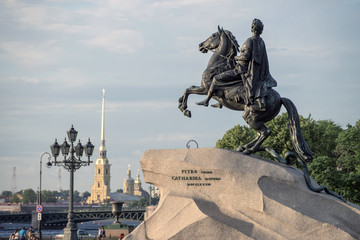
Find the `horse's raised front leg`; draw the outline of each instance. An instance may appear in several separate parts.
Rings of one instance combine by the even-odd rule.
[[[184,91],[184,95],[183,96],[179,98],[178,103],[179,103],[178,108],[183,112],[185,116],[190,117],[191,117],[191,111],[187,110],[187,104],[188,96],[191,94],[206,95],[207,93],[205,87],[201,86],[191,86]]]

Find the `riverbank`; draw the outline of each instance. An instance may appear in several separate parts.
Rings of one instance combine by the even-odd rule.
[[[119,238],[119,236],[111,236],[107,237],[102,239],[103,240],[118,240]],[[42,236],[42,239],[45,240],[54,240],[56,239],[55,236]],[[0,237],[0,240],[9,240],[9,238],[7,237]],[[88,238],[87,236],[86,240],[96,239],[98,238]],[[81,238],[78,239],[81,240]]]
[[[99,220],[86,222],[82,222],[77,224],[78,229],[80,229],[84,230],[94,236],[98,235],[98,228],[101,226],[106,226],[112,224],[114,220],[113,219],[110,219],[106,220]],[[4,239],[8,240],[11,233],[13,233],[15,229],[20,229],[24,226],[27,230],[30,226],[30,224],[8,223],[0,223],[0,240]],[[56,235],[59,234],[63,234],[63,227],[59,227],[61,228],[53,229],[43,229],[42,232],[43,239],[50,240],[54,240]],[[138,224],[139,226],[140,222],[130,221],[122,221],[122,223],[127,225],[134,226],[134,229]],[[37,231],[35,228],[35,233],[37,236]],[[118,239],[118,235],[117,238],[115,239]]]

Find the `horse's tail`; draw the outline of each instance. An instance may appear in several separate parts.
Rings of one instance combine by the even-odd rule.
[[[300,126],[300,122],[298,113],[296,108],[292,101],[286,98],[281,98],[281,102],[285,107],[288,113],[289,121],[289,126],[290,136],[292,140],[294,148],[297,153],[302,160],[306,161],[310,161],[314,158],[312,157],[313,153],[307,143],[304,139]]]

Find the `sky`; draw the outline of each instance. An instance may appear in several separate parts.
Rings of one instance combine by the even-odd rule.
[[[15,185],[17,190],[32,188],[37,191],[39,185],[40,160],[42,163],[42,189],[57,190],[59,185],[59,167],[46,168],[44,164],[48,159],[46,154],[57,137],[61,144],[72,124],[78,132],[78,137],[83,144],[90,138],[95,147],[93,162],[98,158],[100,145],[102,88],[106,90],[105,137],[108,157],[111,163],[111,191],[121,189],[129,163],[134,179],[140,166],[140,160],[144,151],[151,149],[184,149],[188,140],[195,140],[201,148],[213,147],[226,131],[238,124],[245,125],[241,112],[194,105],[204,96],[190,95],[189,108],[192,112],[192,118],[185,117],[177,108],[177,101],[187,87],[200,84],[202,74],[211,55],[198,52],[198,44],[217,31],[218,25],[231,31],[241,45],[251,34],[251,23],[254,18],[260,18],[264,24],[263,38],[266,44],[271,73],[279,85],[274,89],[295,103],[300,114],[318,120],[331,120],[345,128],[360,119],[359,82],[360,30],[360,0],[296,0],[292,1],[280,0],[247,1],[239,0],[72,0],[0,0],[0,164],[0,191],[11,190]],[[81,192],[90,191],[95,171],[93,164],[75,171],[75,189]],[[61,167],[60,188],[69,189],[69,173]],[[140,174],[145,190],[149,189]],[[16,178],[12,176],[16,166]]]

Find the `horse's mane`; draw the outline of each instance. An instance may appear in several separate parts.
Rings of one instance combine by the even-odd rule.
[[[228,30],[224,30],[225,34],[227,35],[231,42],[232,42],[233,46],[235,46],[237,52],[239,52],[239,47],[240,47],[234,35]]]

